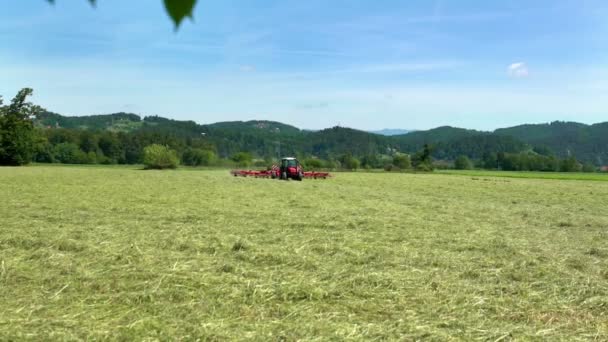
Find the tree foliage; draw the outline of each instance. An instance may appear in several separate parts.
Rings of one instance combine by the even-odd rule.
[[[458,170],[468,170],[473,169],[473,164],[469,158],[467,156],[461,155],[455,160],[454,164],[454,168]]]
[[[198,0],[163,0],[165,9],[170,18],[171,18],[175,25],[175,29],[177,30],[184,19],[187,18],[193,19],[193,11]],[[95,6],[97,2],[96,0],[88,0],[91,5]],[[47,0],[49,3],[54,4],[56,0]]]
[[[411,161],[410,156],[406,154],[398,153],[393,158],[393,165],[402,170],[409,169],[411,168]]]
[[[176,169],[179,163],[179,159],[175,151],[170,149],[169,147],[157,144],[152,144],[144,148],[144,156],[143,161],[146,169]]]
[[[242,167],[246,167],[250,165],[251,165],[253,158],[251,154],[247,152],[239,152],[235,154],[231,158],[238,166]]]
[[[141,117],[135,114],[121,113],[80,117],[68,117],[46,112],[36,115],[35,160],[42,162],[65,162],[69,159],[58,155],[65,147],[55,149],[58,144],[67,143],[76,144],[88,157],[75,159],[99,163],[140,164],[143,160],[143,147],[153,144],[164,145],[175,151],[185,165],[205,165],[209,164],[227,166],[270,166],[277,158],[297,155],[307,169],[318,168],[318,163],[329,169],[339,168],[352,169],[344,157],[348,155],[360,161],[359,167],[370,169],[404,170],[408,168],[407,164],[401,164],[400,155],[411,155],[411,161],[418,170],[429,170],[435,167],[449,167],[460,156],[465,156],[477,166],[489,169],[550,171],[577,170],[581,167],[566,167],[562,166],[563,151],[540,141],[537,146],[524,143],[515,137],[450,128],[444,128],[420,132],[409,142],[408,135],[388,137],[342,127],[335,127],[319,131],[307,131],[285,124],[269,121],[223,122],[205,125],[200,125],[192,121],[179,121],[156,116]],[[594,134],[593,143],[587,142],[592,150],[584,150],[584,145],[569,145],[572,151],[582,151],[583,158],[574,152],[578,163],[604,165],[608,159],[607,150],[599,145],[608,134],[608,125],[596,124],[587,127],[599,130],[604,134]],[[250,157],[235,162],[232,157],[244,152]],[[429,143],[420,145],[418,149],[412,149],[427,138]],[[586,170],[595,169],[589,165]]]
[[[423,171],[432,171],[434,167],[433,164],[433,159],[431,155],[432,153],[432,147],[428,144],[423,145],[423,149],[415,153],[412,159],[412,163],[414,167],[418,170]]]
[[[213,151],[203,149],[199,148],[192,148],[190,147],[185,150],[182,157],[182,160],[185,165],[192,166],[207,166],[211,165],[215,161],[216,157]]]
[[[341,156],[340,160],[339,160],[343,169],[350,170],[357,170],[360,166],[360,161],[356,158],[351,155],[353,154],[348,153]]]
[[[33,94],[32,88],[24,88],[18,92],[9,105],[3,106],[0,100],[0,165],[6,165],[17,166],[27,164],[31,161],[35,150],[34,137],[33,117],[40,111],[40,108],[27,101],[27,97]]]

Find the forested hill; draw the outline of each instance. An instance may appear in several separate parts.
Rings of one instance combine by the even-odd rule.
[[[45,113],[38,116],[35,124],[46,134],[50,141],[71,141],[78,144],[76,137],[84,130],[102,136],[112,135],[140,149],[144,144],[158,142],[172,146],[179,151],[191,146],[211,148],[221,157],[228,157],[240,152],[249,152],[260,158],[284,155],[313,156],[331,160],[347,153],[360,158],[376,155],[389,155],[397,151],[407,153],[418,151],[426,144],[433,145],[433,156],[438,159],[453,160],[462,154],[479,160],[488,154],[529,152],[550,156],[565,157],[573,155],[582,161],[600,165],[608,163],[608,123],[591,125],[569,122],[555,122],[548,124],[523,125],[489,132],[464,129],[446,126],[424,131],[415,131],[407,134],[388,136],[342,127],[335,127],[317,131],[302,130],[296,127],[273,121],[235,121],[201,125],[191,121],[179,121],[156,116],[141,117],[135,114],[123,113],[77,117],[68,117],[53,113]],[[57,138],[57,135],[75,136]]]
[[[548,124],[522,125],[509,128],[499,129],[494,132],[496,135],[511,136],[535,147],[540,150],[544,149],[555,152],[559,156],[573,155],[580,159],[599,165],[608,164],[608,122],[589,125],[573,122],[553,122]]]

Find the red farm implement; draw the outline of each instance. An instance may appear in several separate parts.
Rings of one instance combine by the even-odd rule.
[[[268,170],[232,170],[231,174],[236,177],[238,176],[245,177],[281,179],[286,180],[292,179],[300,181],[304,179],[326,179],[332,176],[327,172],[310,171],[304,172],[298,160],[294,158],[282,158],[280,166],[274,165]]]

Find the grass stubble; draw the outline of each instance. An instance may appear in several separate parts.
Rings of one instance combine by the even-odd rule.
[[[608,340],[608,183],[600,182],[467,177],[448,175],[343,173],[328,181],[290,182],[230,177],[226,171],[142,171],[125,168],[34,167],[0,169],[0,340],[72,340],[77,339],[208,340]]]

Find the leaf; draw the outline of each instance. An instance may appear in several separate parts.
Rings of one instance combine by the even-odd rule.
[[[192,18],[192,12],[197,0],[164,0],[165,7],[169,15],[175,23],[175,29],[177,30],[180,24],[185,17]]]

